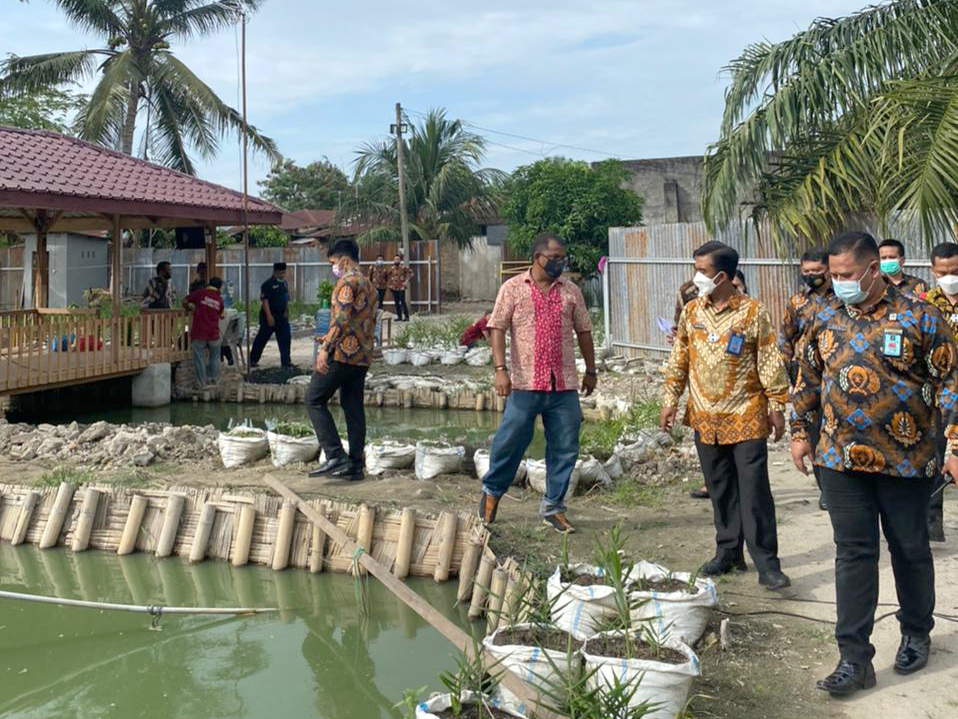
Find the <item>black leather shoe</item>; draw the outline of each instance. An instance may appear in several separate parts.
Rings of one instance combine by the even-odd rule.
[[[689,496],[694,499],[709,499],[710,495],[708,490],[704,488],[689,491]]]
[[[329,471],[326,476],[332,479],[350,481],[360,481],[365,478],[363,466],[363,462],[356,462],[352,460],[347,460],[344,464]]]
[[[818,502],[818,506],[820,510],[825,511],[828,509],[826,501],[823,494],[820,494]]]
[[[732,567],[735,571],[742,572],[748,572],[748,567],[743,553],[740,552],[734,559]]]
[[[700,568],[699,573],[702,576],[709,577],[720,576],[728,573],[736,569],[740,571],[744,571],[744,557],[715,556]]]
[[[930,651],[931,642],[930,637],[923,637],[903,636],[895,659],[894,670],[897,674],[907,675],[918,671],[927,665]]]
[[[943,514],[942,510],[937,508],[929,510],[928,524],[930,541],[935,542],[945,542],[945,537],[943,527]]]
[[[875,671],[870,661],[864,665],[857,665],[842,659],[838,664],[835,670],[827,677],[817,682],[816,688],[829,693],[833,696],[848,696],[861,690],[873,688],[876,684]]]
[[[759,584],[764,586],[770,590],[777,590],[789,587],[791,584],[789,577],[779,570],[771,570],[759,574]]]
[[[328,459],[316,469],[309,471],[308,476],[314,478],[329,476],[334,470],[338,470],[346,466],[352,466],[348,456],[344,455]]]

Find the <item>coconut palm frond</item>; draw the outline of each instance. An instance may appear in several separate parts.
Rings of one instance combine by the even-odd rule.
[[[233,25],[238,21],[242,13],[255,11],[261,3],[257,0],[224,0],[200,4],[196,1],[188,2],[181,0],[156,4],[156,9],[163,21],[160,26],[173,37],[185,39],[212,34],[214,32]],[[190,5],[199,5],[196,7],[184,7]]]
[[[55,5],[61,10],[70,22],[79,28],[103,34],[108,37],[114,37],[123,33],[124,23],[117,11],[126,12],[121,3],[115,1],[93,0],[54,0]]]
[[[95,70],[98,56],[111,54],[104,51],[81,50],[72,52],[52,53],[23,57],[11,56],[0,65],[0,94],[25,94],[64,84],[77,82],[91,76]]]
[[[143,78],[141,73],[131,65],[135,62],[130,52],[121,52],[112,56],[103,64],[102,75],[93,92],[78,114],[75,124],[75,129],[79,137],[87,141],[116,148],[132,86],[138,87]]]

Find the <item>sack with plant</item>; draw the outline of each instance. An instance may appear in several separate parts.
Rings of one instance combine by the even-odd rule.
[[[711,609],[718,604],[716,589],[713,581],[683,572],[672,573],[662,566],[645,561],[638,561],[634,567],[632,575],[634,579],[629,597],[639,602],[632,612],[633,624],[643,623],[657,640],[674,639],[694,645],[705,631]]]
[[[417,479],[431,479],[442,474],[455,474],[461,471],[465,450],[463,446],[452,446],[437,442],[419,441],[416,446],[415,467],[415,472]]]
[[[383,358],[387,365],[394,366],[404,363],[408,361],[408,350],[405,348],[389,348],[383,350]]]
[[[282,421],[267,421],[268,432],[266,436],[268,441],[273,465],[278,467],[296,463],[303,463],[312,461],[318,455],[320,448],[318,440],[312,427],[304,422]]]
[[[416,446],[396,441],[387,440],[385,441],[366,445],[366,472],[372,476],[380,475],[388,469],[407,469],[413,466],[416,455]]]
[[[488,472],[490,464],[490,451],[483,449],[479,449],[474,453],[473,459],[478,479],[482,480]],[[520,486],[524,484],[527,477],[526,460],[522,460],[518,467],[513,482],[513,486]]]
[[[547,485],[547,472],[545,460],[531,460],[526,460],[527,479],[529,486],[536,491],[545,494]],[[581,470],[584,461],[583,458],[579,458],[571,475],[566,495],[568,497],[575,495],[579,485],[581,477]]]
[[[263,430],[247,425],[232,427],[226,432],[219,433],[217,442],[224,468],[233,468],[257,461],[265,456],[269,451],[269,442]]]

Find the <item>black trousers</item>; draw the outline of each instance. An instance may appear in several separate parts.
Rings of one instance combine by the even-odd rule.
[[[382,308],[386,291],[385,287],[384,289],[377,288],[378,306],[380,308]]]
[[[275,333],[281,360],[281,365],[285,367],[291,365],[290,351],[291,341],[291,330],[288,318],[274,317],[274,326],[270,327],[266,321],[265,317],[261,316],[257,333],[251,348],[249,361],[251,365],[257,365],[271,336]]]
[[[395,304],[395,309],[398,320],[409,319],[409,312],[405,297],[406,290],[392,290],[392,292]]]
[[[856,472],[838,472],[825,468],[822,472],[822,480],[836,547],[835,575],[836,580],[837,618],[835,633],[842,658],[860,664],[871,660],[876,651],[870,641],[879,594],[880,526],[888,543],[899,605],[897,615],[903,635],[923,637],[929,634],[934,625],[933,614],[935,601],[933,556],[930,549],[927,516],[932,479],[906,478]]]
[[[366,422],[364,406],[364,389],[368,367],[330,361],[328,370],[325,374],[313,373],[306,397],[307,412],[319,442],[328,459],[344,456],[344,450],[333,418],[328,408],[328,400],[339,390],[340,402],[346,421],[350,460],[362,463],[366,436]]]
[[[778,554],[777,529],[775,507],[769,484],[767,442],[764,438],[726,445],[711,445],[702,443],[697,432],[695,442],[706,483],[711,498],[716,535],[716,557],[732,559],[741,551],[743,538],[758,570],[764,572],[781,569]]]

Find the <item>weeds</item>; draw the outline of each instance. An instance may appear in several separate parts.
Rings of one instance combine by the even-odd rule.
[[[265,420],[267,429],[279,434],[291,437],[298,438],[310,437],[314,435],[314,431],[311,425],[307,423],[299,421],[279,420],[275,418]]]
[[[608,492],[602,495],[602,501],[614,505],[626,508],[644,507],[654,509],[662,506],[667,496],[667,491],[665,487],[658,485],[645,484],[629,477],[621,477]]]
[[[659,401],[651,398],[640,399],[633,405],[628,414],[614,419],[605,420],[583,426],[580,438],[581,451],[604,461],[611,457],[615,447],[622,437],[636,432],[653,430],[658,426],[660,409]]]
[[[95,474],[92,470],[78,467],[58,466],[51,471],[43,473],[36,482],[36,486],[45,487],[57,487],[64,482],[75,486],[90,483],[96,480]]]
[[[464,331],[473,321],[470,317],[462,315],[453,315],[439,320],[431,320],[415,319],[405,324],[395,337],[395,344],[400,347],[407,346],[430,348],[439,347],[455,347]]]

